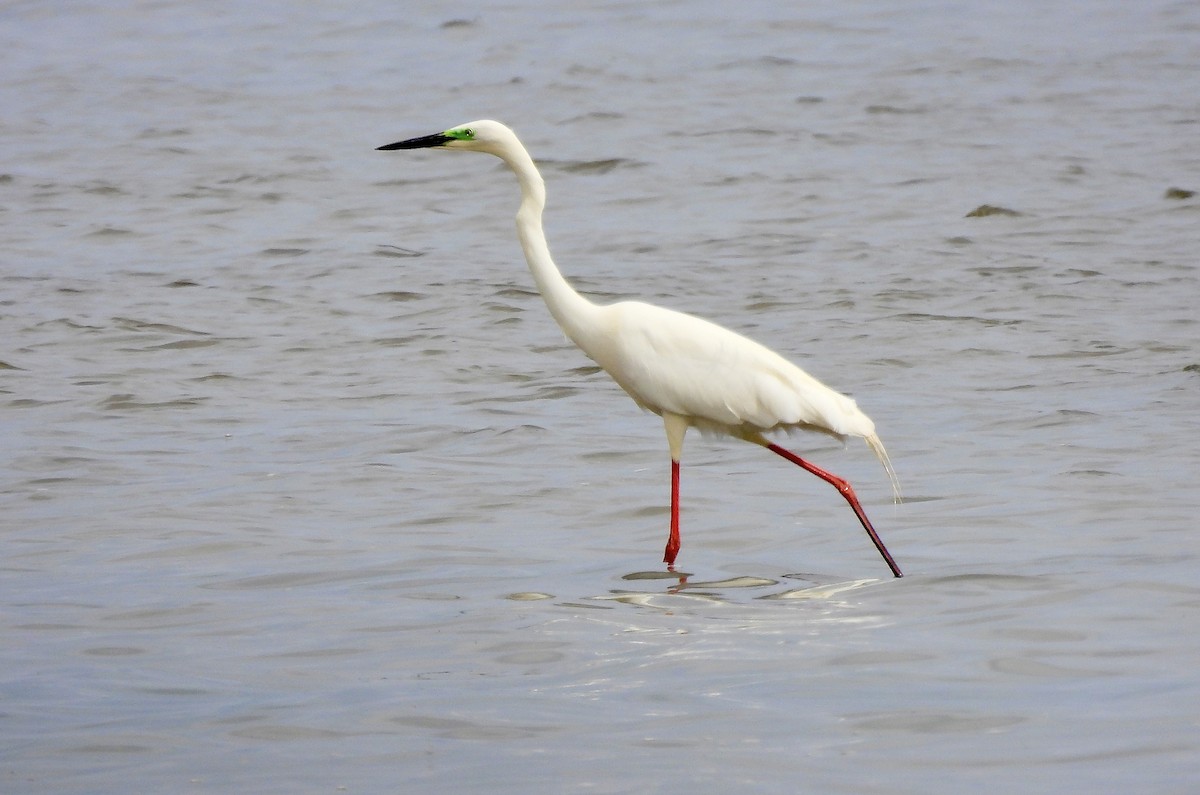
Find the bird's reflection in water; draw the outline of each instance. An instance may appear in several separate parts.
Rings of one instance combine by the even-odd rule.
[[[621,576],[625,582],[647,582],[647,588],[636,590],[615,587],[606,594],[557,603],[561,606],[598,609],[612,608],[611,602],[655,609],[669,612],[688,604],[732,605],[745,602],[739,596],[748,595],[750,600],[807,600],[832,604],[842,603],[839,598],[848,592],[886,582],[878,579],[839,580],[827,575],[787,574],[772,578],[744,575],[718,580],[691,581],[691,573],[666,571],[639,571]],[[554,594],[541,592],[520,592],[506,595],[507,599],[515,601],[555,600]],[[651,581],[671,581],[661,590],[649,590]],[[783,590],[774,590],[771,586],[783,586]]]
[[[742,575],[719,580],[691,580],[692,575],[686,572],[664,571],[640,571],[623,575],[622,580],[629,582],[671,581],[663,591],[645,589],[635,590],[613,589],[609,594],[592,598],[645,607],[666,608],[679,605],[681,600],[716,603],[730,603],[740,601],[733,594],[786,585],[783,591],[772,590],[766,593],[754,593],[752,599],[775,600],[796,600],[800,599],[827,600],[843,593],[883,581],[877,579],[843,580],[804,574],[789,574],[776,578]],[[797,581],[804,584],[796,586]]]

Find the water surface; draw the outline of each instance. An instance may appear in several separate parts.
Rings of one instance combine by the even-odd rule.
[[[4,431],[0,575],[0,779],[7,792],[680,792],[1190,792],[1200,771],[1195,508],[1200,377],[1196,315],[1200,166],[1200,7],[1193,2],[921,5],[881,1],[789,9],[773,3],[499,5],[389,4],[9,4],[2,12],[5,164],[0,168],[0,407]],[[565,272],[597,301],[638,297],[708,316],[773,346],[861,403],[886,441],[909,499],[893,507],[886,478],[864,446],[796,436],[792,446],[852,481],[907,577],[894,581],[835,492],[754,446],[691,436],[685,454],[682,577],[663,576],[669,466],[662,431],[560,335],[533,289],[511,229],[517,187],[498,164],[480,156],[374,152],[374,146],[482,117],[502,118],[521,132],[549,181],[548,235]],[[1013,213],[966,217],[983,204]]]

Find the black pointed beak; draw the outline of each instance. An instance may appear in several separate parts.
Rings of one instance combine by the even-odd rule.
[[[442,133],[438,133],[401,141],[378,147],[377,150],[398,150],[413,149],[437,147],[442,146],[454,139]]]

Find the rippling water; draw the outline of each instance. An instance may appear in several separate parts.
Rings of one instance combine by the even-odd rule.
[[[5,444],[0,541],[0,781],[5,792],[679,792],[1191,792],[1200,773],[1196,492],[1200,422],[1196,239],[1200,220],[1200,4],[1188,1],[918,5],[882,1],[789,8],[777,3],[510,4],[452,9],[443,4],[9,3],[2,10],[5,162],[0,167],[0,383]],[[662,572],[669,462],[659,420],[642,414],[555,329],[526,273],[511,227],[517,187],[498,164],[480,156],[373,152],[381,144],[491,115],[520,130],[549,181],[548,235],[563,268],[598,300],[637,297],[706,315],[762,340],[861,402],[892,452],[908,501],[893,507],[886,479],[865,447],[796,436],[793,445],[852,481],[908,577],[894,581],[834,491],[753,446],[692,436],[685,455],[682,579]]]

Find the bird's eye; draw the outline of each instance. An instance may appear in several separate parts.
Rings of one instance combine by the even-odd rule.
[[[470,139],[475,137],[475,131],[471,128],[467,128],[462,131],[465,138]]]

